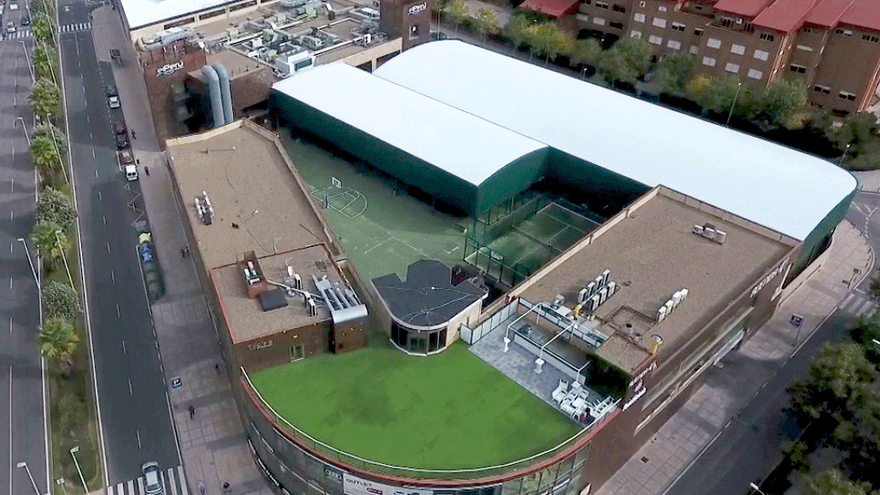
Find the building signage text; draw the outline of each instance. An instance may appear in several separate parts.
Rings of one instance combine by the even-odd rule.
[[[427,4],[428,3],[424,2],[420,4],[412,5],[408,10],[408,15],[413,16],[418,14],[426,10],[427,8]]]
[[[772,271],[765,276],[752,290],[749,297],[754,297],[775,278],[782,273],[783,273],[788,263],[788,259],[786,259]]]
[[[248,349],[251,351],[259,350],[271,347],[274,343],[272,339],[247,345]]]
[[[343,473],[343,491],[345,495],[434,495],[431,490],[418,489],[414,488],[396,487],[366,480],[353,476],[347,473]]]
[[[629,383],[629,387],[633,387],[635,385],[639,384],[647,374],[654,370],[658,367],[658,363],[655,359],[651,364],[633,378],[633,380]]]
[[[647,391],[647,387],[642,386],[630,399],[625,402],[622,408],[625,411],[634,403],[644,395]]]
[[[169,76],[178,71],[179,70],[184,68],[184,63],[181,59],[179,62],[164,65],[156,69],[157,76],[161,77],[164,76]]]

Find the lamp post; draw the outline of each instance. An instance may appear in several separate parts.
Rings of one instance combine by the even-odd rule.
[[[38,289],[41,290],[41,285],[36,273],[34,265],[32,262],[27,244],[25,238],[18,238],[17,240],[23,244],[25,251],[26,256],[29,262],[29,263],[35,283]]]
[[[761,495],[767,495],[763,492],[762,492],[758,485],[755,483],[750,483],[750,487]]]
[[[66,482],[64,478],[63,477],[55,480],[56,484],[57,485],[61,486],[63,494],[67,495],[65,484]]]
[[[33,477],[26,462],[23,461],[16,464],[17,468],[24,468],[29,478],[36,495],[41,495]]]
[[[36,83],[35,82],[35,75],[33,67],[30,61],[25,43],[23,40],[20,40],[21,45],[25,55],[26,60],[32,80],[32,84]]]
[[[29,147],[31,147],[31,139],[28,133],[26,124],[23,118],[24,117],[19,116],[16,118],[16,122],[21,121],[21,124],[23,128]]]
[[[842,167],[847,157],[848,151],[851,147],[851,143],[845,146],[845,149],[838,163],[838,167]]]
[[[75,456],[75,452],[79,452],[79,446],[76,446],[70,449],[70,453],[73,459],[78,473],[81,481],[83,485],[85,493],[89,493],[89,491],[85,480],[79,464]]]
[[[737,90],[736,91],[735,96],[732,103],[727,120],[726,125],[730,126],[729,125],[732,115],[732,113],[734,109],[741,89],[742,83],[743,82],[738,82]]]
[[[54,232],[56,239],[57,243],[60,250],[61,254],[68,276],[71,287],[75,289],[75,286],[73,282],[70,269],[68,263],[66,259],[64,246],[61,243],[59,235],[61,232],[59,229]]]
[[[54,130],[54,124],[52,124],[52,114],[47,114],[47,118],[50,132],[52,136],[54,147],[59,160],[60,166],[66,182],[71,182],[68,178],[66,170],[64,166],[64,161],[61,155],[57,142]]]

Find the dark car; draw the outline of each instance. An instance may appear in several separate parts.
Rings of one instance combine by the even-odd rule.
[[[122,165],[129,165],[134,164],[134,158],[132,153],[130,149],[122,149],[116,153],[118,153],[119,160]]]
[[[129,143],[127,134],[115,134],[115,141],[117,149],[124,149],[128,147]]]
[[[126,127],[124,123],[120,121],[117,121],[113,123],[113,128],[114,134],[125,134],[126,132]]]
[[[106,95],[109,97],[114,97],[114,96],[118,97],[118,92],[116,87],[112,84],[108,84],[105,89],[106,91]]]
[[[21,19],[20,24],[22,26],[29,26],[30,24],[30,18],[27,16],[26,16]]]

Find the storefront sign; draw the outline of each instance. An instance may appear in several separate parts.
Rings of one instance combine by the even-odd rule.
[[[639,384],[647,374],[654,370],[658,367],[658,363],[655,359],[650,365],[633,378],[633,380],[629,383],[629,387],[633,387],[635,385]]]
[[[411,6],[408,10],[408,15],[413,16],[418,14],[422,12],[427,9],[427,4],[425,1],[424,3],[418,4]]]
[[[646,387],[642,386],[635,395],[625,402],[622,408],[625,411],[634,403],[644,395],[647,391]]]
[[[754,297],[775,278],[779,275],[784,272],[786,267],[788,263],[788,259],[786,259],[772,271],[765,276],[752,290],[749,297]]]
[[[252,351],[259,350],[267,348],[272,347],[274,343],[272,339],[247,345],[248,350]]]
[[[414,488],[395,487],[358,478],[347,473],[343,473],[343,491],[345,495],[434,495],[431,490],[418,489]]]
[[[167,64],[160,67],[156,70],[158,77],[169,76],[179,70],[184,68],[184,63],[182,60],[172,64]]]

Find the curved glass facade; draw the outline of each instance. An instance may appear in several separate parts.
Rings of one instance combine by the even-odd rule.
[[[405,327],[394,321],[391,322],[391,336],[392,340],[397,346],[406,351],[418,354],[426,354],[440,351],[446,347],[447,329],[445,328],[428,331],[423,331]]]

